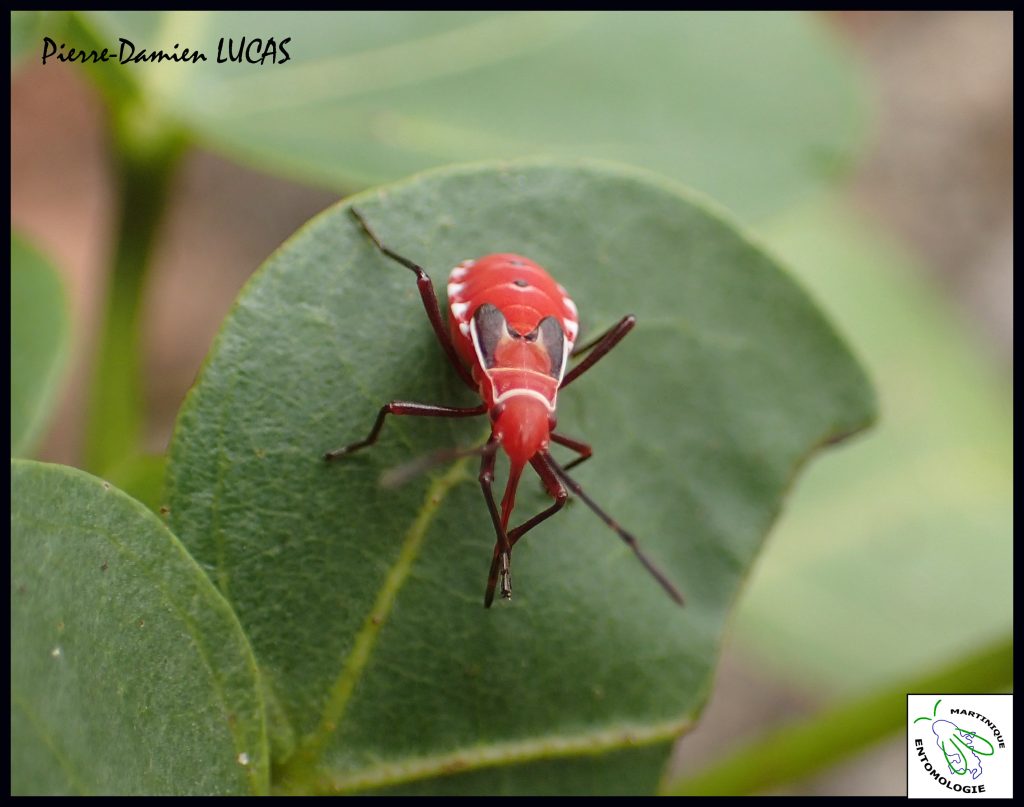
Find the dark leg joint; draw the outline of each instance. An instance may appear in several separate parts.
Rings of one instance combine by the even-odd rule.
[[[325,461],[330,461],[352,453],[360,449],[373,444],[377,441],[387,414],[429,417],[446,417],[455,418],[470,417],[484,414],[487,410],[486,403],[472,408],[460,408],[401,401],[393,401],[381,406],[373,426],[366,438],[342,447],[324,454]]]
[[[325,453],[324,457],[325,461],[331,461],[351,453],[372,444],[376,442],[383,424],[386,415],[394,411],[394,402],[383,405],[380,409],[374,424],[368,436],[362,440],[349,444],[330,452]]]
[[[394,261],[415,273],[417,277],[417,285],[422,303],[438,342],[458,375],[467,386],[475,391],[478,387],[473,380],[470,372],[459,357],[448,332],[438,303],[433,283],[424,269],[416,263],[400,255],[384,245],[359,212],[353,207],[349,211],[379,251]]]
[[[553,432],[550,436],[552,441],[561,445],[565,446],[581,455],[563,467],[566,471],[575,467],[592,457],[593,453],[592,447],[587,443],[561,435]]]

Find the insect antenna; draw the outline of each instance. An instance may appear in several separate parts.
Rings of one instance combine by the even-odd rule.
[[[576,495],[629,546],[648,572],[652,575],[673,600],[681,606],[685,604],[683,596],[668,578],[644,553],[640,548],[636,538],[613,519],[589,496],[576,481],[569,477],[565,470],[557,463],[549,453],[544,453],[544,458],[561,481]]]
[[[480,456],[490,449],[486,445],[470,448],[456,448],[441,449],[421,456],[383,472],[380,477],[378,483],[381,488],[388,489],[395,489],[405,484],[414,478],[438,466],[462,457]]]

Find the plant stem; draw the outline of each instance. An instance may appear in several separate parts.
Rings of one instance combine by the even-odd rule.
[[[725,759],[694,775],[667,783],[660,791],[667,795],[746,795],[792,781],[804,779],[819,770],[834,764],[906,726],[906,693],[940,693],[1004,691],[1012,685],[1013,638],[1007,638],[944,670],[904,682],[881,693],[876,693],[828,710],[814,717],[767,734]]]
[[[109,286],[102,333],[90,392],[84,465],[88,469],[99,474],[139,450],[144,418],[141,371],[140,307],[147,269],[175,167],[184,147],[184,138],[181,133],[136,102],[125,101],[112,109],[112,136],[115,167],[120,187],[118,224],[112,274]]]

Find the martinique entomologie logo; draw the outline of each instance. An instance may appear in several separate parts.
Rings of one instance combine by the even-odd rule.
[[[1007,734],[1012,723],[1012,696],[931,696],[913,695],[908,697],[909,727],[908,796],[1003,796],[1011,794],[1004,788],[1012,788]]]

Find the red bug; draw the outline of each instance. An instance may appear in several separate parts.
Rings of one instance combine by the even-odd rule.
[[[450,332],[445,328],[432,281],[423,268],[385,246],[354,207],[350,212],[380,252],[415,273],[420,296],[436,337],[459,377],[483,399],[479,406],[462,408],[394,400],[382,406],[367,437],[323,455],[330,461],[376,443],[387,414],[458,418],[489,414],[492,425],[490,438],[480,449],[444,452],[426,463],[468,454],[482,456],[479,480],[497,535],[483,604],[490,608],[499,579],[503,599],[511,598],[510,560],[512,547],[527,532],[564,507],[569,488],[632,549],[639,560],[676,603],[684,604],[680,592],[640,549],[634,536],[603,511],[566,472],[592,455],[590,445],[555,432],[557,393],[584,373],[615,346],[635,326],[636,318],[629,314],[593,341],[574,349],[578,328],[577,309],[563,287],[535,262],[515,254],[494,254],[459,264],[450,273],[448,287]],[[527,463],[533,467],[555,503],[518,526],[508,529],[518,484]],[[498,447],[503,447],[510,460],[509,477],[499,511],[492,489]],[[579,453],[579,457],[561,468],[548,451],[552,441]],[[589,354],[568,371],[569,358]]]

